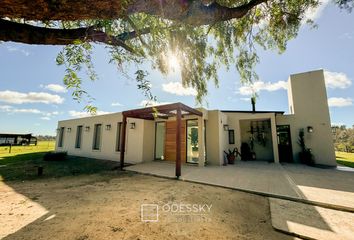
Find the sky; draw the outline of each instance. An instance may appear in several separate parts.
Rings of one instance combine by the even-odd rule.
[[[208,109],[235,110],[251,110],[250,95],[253,91],[258,92],[257,110],[274,110],[288,112],[288,105],[286,83],[290,74],[320,69],[324,69],[325,73],[328,99],[332,124],[352,126],[354,122],[354,84],[354,13],[348,13],[339,9],[327,0],[323,0],[321,7],[308,13],[308,17],[315,20],[319,28],[313,29],[306,25],[302,26],[297,38],[289,42],[285,53],[280,55],[275,51],[259,51],[260,61],[256,69],[260,79],[251,86],[242,86],[239,81],[239,76],[235,68],[231,68],[228,72],[224,67],[218,70],[220,82],[217,89],[212,82],[208,84],[208,94],[204,101],[204,107]],[[88,115],[83,109],[86,104],[78,103],[72,99],[71,92],[66,89],[63,84],[64,68],[56,65],[55,58],[62,47],[54,46],[48,46],[30,45],[8,42],[0,44],[0,133],[29,133],[47,135],[56,135],[57,121]],[[136,83],[121,76],[115,65],[109,63],[109,56],[103,46],[95,45],[93,60],[98,77],[97,81],[84,80],[83,88],[89,92],[95,99],[94,105],[98,107],[98,114],[116,112],[143,107],[147,100],[136,87]],[[190,106],[196,106],[195,98],[196,90],[189,88],[183,88],[177,73],[164,76],[156,71],[151,71],[148,78],[152,84],[152,93],[157,96],[160,103],[182,102]]]

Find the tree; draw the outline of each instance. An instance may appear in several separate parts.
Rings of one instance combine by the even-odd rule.
[[[91,61],[92,43],[104,44],[111,58],[122,74],[126,75],[126,67],[130,64],[136,64],[138,69],[135,76],[139,87],[149,99],[154,99],[149,83],[146,79],[147,73],[138,67],[142,62],[148,61],[165,75],[170,71],[166,59],[173,55],[179,59],[183,86],[191,86],[197,90],[196,100],[200,103],[207,92],[207,81],[212,80],[218,85],[217,69],[222,64],[228,68],[234,65],[239,72],[241,82],[250,83],[258,78],[254,68],[259,61],[256,50],[256,44],[265,49],[276,49],[280,52],[284,51],[289,40],[295,38],[303,21],[313,24],[305,16],[307,11],[319,6],[319,0],[167,0],[82,0],[71,1],[61,0],[52,1],[34,0],[30,1],[20,0],[0,0],[0,41],[11,41],[29,44],[64,45],[63,50],[58,54],[57,64],[66,66],[64,82],[67,87],[73,89],[73,97],[79,101],[87,94],[81,87],[82,80],[77,73],[85,69],[91,81],[97,78]],[[352,10],[353,0],[334,0],[340,7]],[[89,103],[86,110],[96,111]]]
[[[340,125],[342,126],[332,126],[332,130],[333,132],[335,149],[338,151],[353,152],[354,150],[354,128],[349,128],[344,125]]]

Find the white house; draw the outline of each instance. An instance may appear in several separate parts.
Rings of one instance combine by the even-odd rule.
[[[60,121],[58,122],[56,151],[66,151],[71,155],[103,159],[133,163],[138,163],[157,160],[162,161],[177,161],[177,166],[181,163],[198,164],[202,166],[208,164],[221,166],[224,162],[224,150],[238,148],[239,151],[249,149],[254,161],[285,162],[299,162],[299,153],[301,149],[298,143],[299,132],[303,131],[306,146],[312,151],[316,164],[332,166],[336,165],[331,129],[330,119],[323,70],[309,72],[290,75],[288,85],[289,114],[277,111],[255,111],[219,110],[193,109],[181,103],[170,104],[103,115]]]

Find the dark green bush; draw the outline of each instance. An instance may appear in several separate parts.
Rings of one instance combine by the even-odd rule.
[[[46,161],[62,161],[66,160],[67,152],[50,152],[46,153],[43,157],[43,160]]]

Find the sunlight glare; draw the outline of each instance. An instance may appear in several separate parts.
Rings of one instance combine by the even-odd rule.
[[[180,70],[180,67],[179,60],[176,54],[175,54],[171,51],[169,51],[167,55],[168,66],[169,68],[172,72],[176,72]]]

